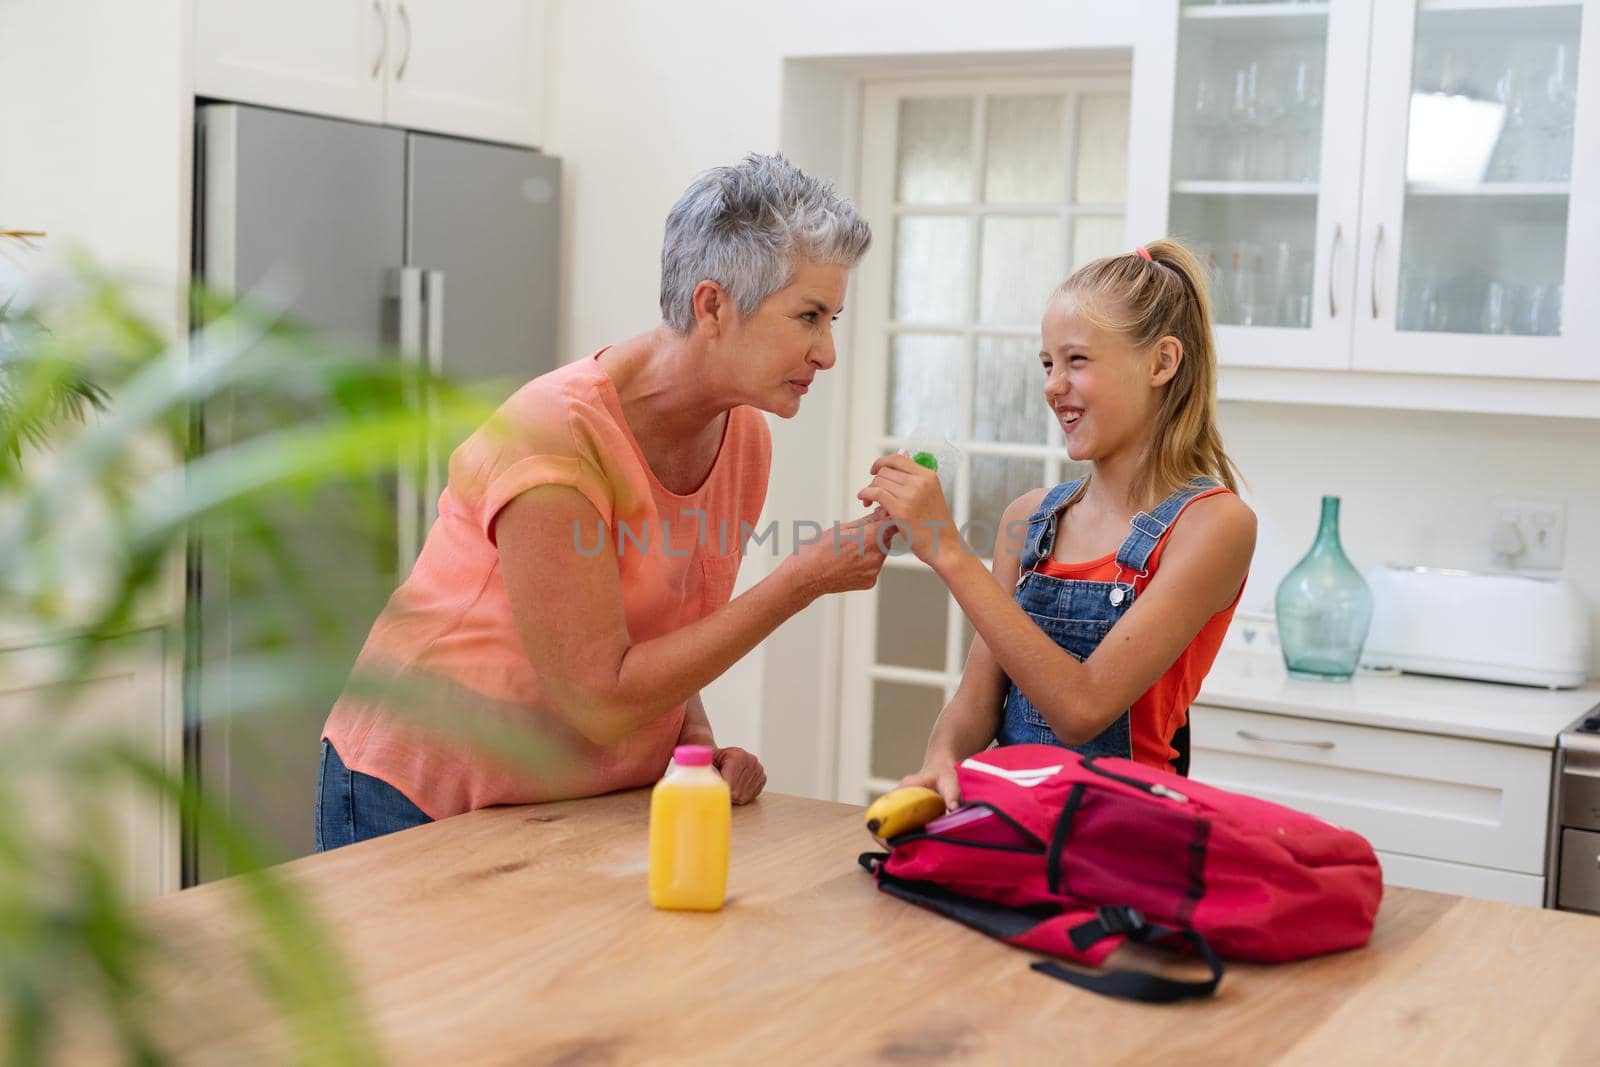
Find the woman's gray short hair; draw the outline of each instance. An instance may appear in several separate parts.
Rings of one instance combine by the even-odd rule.
[[[751,154],[735,165],[714,168],[698,175],[667,216],[662,254],[660,301],[664,323],[685,336],[693,327],[692,293],[702,280],[714,280],[730,293],[741,316],[749,316],[766,297],[788,284],[798,260],[853,268],[870,245],[870,229],[849,201],[839,196],[830,183],[808,176],[780,155]]]

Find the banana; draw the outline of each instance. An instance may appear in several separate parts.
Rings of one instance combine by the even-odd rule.
[[[866,809],[866,829],[875,836],[885,841],[921,828],[932,820],[944,814],[946,809],[944,799],[934,790],[918,786],[896,788],[878,798]]]

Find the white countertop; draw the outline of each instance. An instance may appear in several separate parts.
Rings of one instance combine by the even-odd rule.
[[[1554,748],[1557,734],[1574,720],[1600,704],[1600,683],[1593,682],[1580,689],[1554,691],[1522,686],[1411,675],[1359,674],[1348,682],[1323,682],[1289,679],[1279,654],[1226,648],[1220,654],[1194,703],[1339,722],[1492,741],[1542,748]]]

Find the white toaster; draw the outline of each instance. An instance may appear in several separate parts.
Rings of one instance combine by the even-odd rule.
[[[1428,674],[1556,688],[1583,685],[1591,670],[1591,625],[1588,605],[1570,582],[1563,578],[1507,573],[1489,573],[1388,564],[1368,572],[1374,606],[1372,624],[1362,657],[1363,666]]]

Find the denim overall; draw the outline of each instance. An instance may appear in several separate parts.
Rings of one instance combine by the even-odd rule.
[[[1132,530],[1117,552],[1118,577],[1112,582],[1062,579],[1036,572],[1034,567],[1051,556],[1061,509],[1081,483],[1076,481],[1057,486],[1046,495],[1037,511],[1030,517],[1020,564],[1021,576],[1015,590],[1015,601],[1047,635],[1080,662],[1087,658],[1132,605],[1137,595],[1136,583],[1149,576],[1146,567],[1153,552],[1182,509],[1195,496],[1220,486],[1214,479],[1197,478],[1162,502],[1152,513],[1140,512],[1131,521]],[[1101,733],[1083,745],[1065,745],[1056,736],[1043,715],[1013,682],[1008,685],[997,742],[1001,745],[1039,743],[1062,745],[1083,754],[1132,758],[1131,715],[1127,709]],[[1174,741],[1177,773],[1187,774],[1189,759],[1187,716]]]

